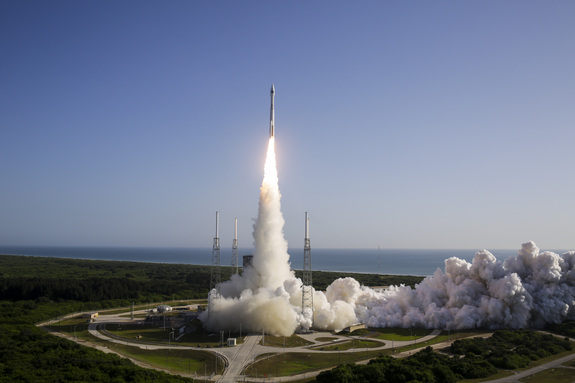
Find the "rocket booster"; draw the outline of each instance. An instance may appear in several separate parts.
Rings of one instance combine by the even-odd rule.
[[[273,83],[270,92],[271,103],[270,112],[270,131],[269,129],[270,138],[275,136],[274,135],[274,118],[275,120],[274,111],[274,101],[275,89]]]

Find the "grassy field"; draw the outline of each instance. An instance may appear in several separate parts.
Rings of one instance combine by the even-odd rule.
[[[260,345],[271,347],[284,347],[288,348],[295,347],[300,347],[312,344],[314,343],[304,339],[299,336],[294,334],[294,335],[287,337],[278,337],[270,335],[266,335],[265,338],[260,341]]]
[[[553,369],[548,369],[538,373],[525,378],[520,379],[521,382],[532,383],[571,383],[575,381],[575,369],[561,368],[555,368]]]
[[[396,328],[371,328],[364,330],[359,330],[363,332],[358,335],[384,340],[403,341],[408,341],[418,339],[425,336],[429,335],[433,330],[416,328],[412,329]],[[353,333],[355,336],[356,332]]]
[[[243,373],[250,377],[262,377],[264,373],[269,377],[286,376],[333,367],[343,363],[350,363],[366,359],[375,357],[379,355],[389,353],[386,351],[366,351],[364,350],[351,353],[349,352],[327,353],[284,353],[262,358],[257,361],[246,368]]]
[[[158,368],[179,372],[202,375],[205,373],[210,374],[216,372],[219,374],[223,372],[224,364],[215,354],[199,350],[188,350],[166,349],[156,350],[128,345],[118,344],[114,344],[110,348],[126,356],[140,361],[148,365]]]
[[[362,339],[352,339],[347,341],[339,342],[333,342],[335,343],[330,345],[324,346],[319,346],[312,348],[316,350],[327,351],[345,351],[351,349],[361,349],[382,347],[386,344],[382,342]]]
[[[202,375],[207,372],[208,375],[216,371],[216,365],[219,373],[221,373],[223,366],[223,362],[216,357],[216,355],[208,351],[198,350],[153,349],[153,345],[149,345],[143,344],[139,346],[115,343],[95,337],[88,332],[87,326],[82,323],[82,327],[76,326],[75,336],[80,341],[107,348],[127,357],[137,360],[147,365],[176,372],[188,373]],[[52,330],[57,329],[61,332],[73,336],[74,332],[70,329],[74,321],[70,320],[61,326],[50,326]]]

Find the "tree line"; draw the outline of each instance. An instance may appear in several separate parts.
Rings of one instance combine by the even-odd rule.
[[[190,299],[205,298],[209,292],[211,272],[211,266],[129,262],[119,261],[103,261],[41,257],[0,255],[0,299],[16,300],[34,300],[42,297],[55,301],[71,300],[85,302],[95,302],[105,300],[130,300],[138,302],[155,301],[174,299]],[[352,277],[367,286],[381,286],[405,284],[411,286],[421,281],[423,277],[317,271],[313,271],[313,284],[315,289],[324,290],[337,278]],[[228,280],[233,271],[232,267],[221,267],[222,280]],[[301,270],[295,270],[295,276],[301,278]]]
[[[456,382],[463,379],[478,379],[485,378],[496,373],[500,369],[515,369],[528,366],[531,362],[541,358],[572,350],[571,342],[548,335],[529,330],[503,330],[495,332],[491,338],[479,338],[456,340],[448,350],[456,356],[450,356],[436,352],[430,347],[426,348],[407,358],[399,359],[388,356],[381,356],[371,361],[366,365],[345,364],[329,371],[324,371],[317,376],[316,381],[322,383],[355,383],[363,382],[386,383],[404,383],[411,382],[442,383]]]

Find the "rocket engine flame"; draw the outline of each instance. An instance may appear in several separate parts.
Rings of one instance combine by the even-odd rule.
[[[276,189],[279,194],[279,182],[277,170],[275,151],[275,138],[271,136],[268,143],[268,147],[266,159],[264,167],[264,175],[261,188],[263,193],[263,189]]]

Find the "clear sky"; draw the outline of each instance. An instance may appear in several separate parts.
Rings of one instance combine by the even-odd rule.
[[[234,217],[239,219],[239,247],[251,247],[268,136],[270,85],[276,84],[276,149],[286,237],[290,247],[303,247],[305,210],[310,212],[311,248],[341,247],[356,248],[520,248],[521,243],[532,239],[543,249],[575,249],[575,2],[571,1],[112,1],[3,1],[0,7],[0,245],[177,246],[211,247],[215,231],[215,210],[220,210],[221,247],[232,246]]]

